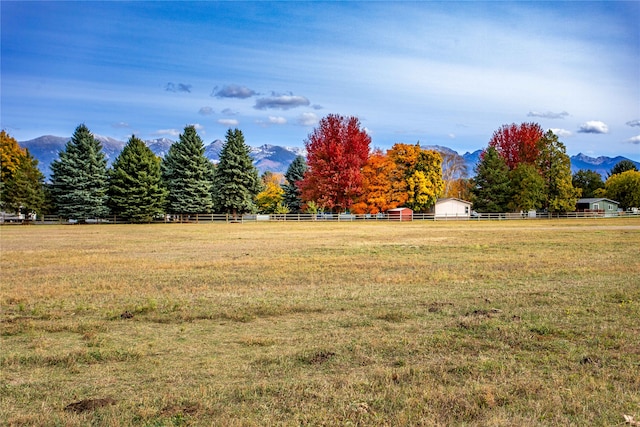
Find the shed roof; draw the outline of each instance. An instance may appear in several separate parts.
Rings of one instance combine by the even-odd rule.
[[[457,198],[439,198],[438,200],[437,198],[436,204],[441,203],[452,200],[452,201],[456,201],[465,204],[472,205],[472,202]]]
[[[577,200],[578,205],[579,204],[590,203],[588,204],[595,203],[604,201],[609,203],[620,204],[618,203],[620,202],[605,198],[582,198]]]

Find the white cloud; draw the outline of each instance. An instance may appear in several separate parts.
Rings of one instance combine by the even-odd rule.
[[[283,117],[277,116],[269,116],[268,120],[270,124],[275,124],[282,125],[287,123],[287,119]]]
[[[204,126],[200,124],[196,123],[190,125],[197,129],[195,130],[202,132],[200,133],[205,133],[204,130]]]
[[[257,99],[254,108],[259,110],[272,109],[279,109],[286,110],[302,106],[307,106],[311,103],[306,97],[293,95],[294,94],[282,95],[273,93],[271,97],[268,97]]]
[[[118,129],[126,128],[130,128],[130,126],[128,123],[124,122],[120,122],[116,123],[114,123],[113,122],[112,127]]]
[[[180,131],[176,129],[161,129],[152,133],[153,135],[160,136],[166,136],[177,137],[180,135]]]
[[[561,113],[556,113],[549,111],[543,113],[541,112],[531,111],[526,115],[529,117],[537,117],[551,119],[563,119],[568,116],[569,116],[569,113],[565,111],[559,112]]]
[[[609,132],[608,125],[601,121],[587,121],[579,127],[578,133],[606,134]]]
[[[640,135],[637,135],[627,140],[627,142],[632,143],[630,144],[640,145]]]
[[[239,121],[235,119],[220,119],[216,122],[218,123],[225,126],[237,126],[239,123]]]
[[[253,90],[248,88],[248,87],[235,84],[231,84],[221,88],[215,87],[210,95],[219,98],[234,98],[245,99],[253,96],[258,94]]]
[[[551,128],[549,130],[559,137],[568,137],[572,136],[572,132],[568,130],[559,128]]]
[[[305,112],[307,113],[303,113],[298,117],[297,121],[299,125],[306,126],[313,126],[317,124],[319,119],[318,118],[316,114],[311,112]]]

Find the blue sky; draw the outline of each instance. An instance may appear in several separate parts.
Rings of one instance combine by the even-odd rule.
[[[175,139],[187,124],[195,124],[205,142],[223,138],[229,126],[241,128],[249,145],[273,144],[300,147],[320,118],[331,113],[357,116],[372,136],[372,145],[385,149],[397,142],[445,145],[462,153],[485,147],[493,132],[504,124],[536,121],[546,129],[555,129],[569,154],[622,155],[640,161],[640,2],[594,1],[546,2],[188,2],[15,2],[1,1],[1,127],[20,141],[46,134],[69,136],[78,124],[85,123],[94,133],[124,140],[133,133],[145,139],[164,137]]]

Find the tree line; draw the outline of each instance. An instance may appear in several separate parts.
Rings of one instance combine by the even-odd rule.
[[[132,136],[109,168],[101,144],[84,124],[78,126],[52,166],[51,182],[46,184],[34,158],[3,130],[0,136],[0,151],[2,162],[0,202],[3,211],[51,213],[70,219],[103,218],[114,214],[132,222],[146,222],[165,214],[186,215],[204,213],[224,213],[236,216],[243,213],[342,212],[374,214],[405,205],[417,212],[429,212],[439,197],[455,197],[472,201],[477,212],[527,211],[544,209],[554,213],[574,211],[578,197],[606,197],[619,201],[623,208],[640,205],[640,174],[631,162],[617,164],[605,183],[595,171],[579,171],[572,176],[564,146],[551,131],[545,133],[537,123],[504,125],[494,133],[475,170],[475,177],[468,178],[463,159],[456,154],[424,149],[418,144],[397,143],[390,150],[371,149],[371,139],[357,118],[331,114],[323,118],[304,142],[308,157],[297,156],[283,176],[269,172],[259,176],[250,156],[250,150],[240,129],[228,129],[218,165],[213,163],[204,156],[204,145],[194,126],[187,126],[164,158],[159,158],[137,136]]]

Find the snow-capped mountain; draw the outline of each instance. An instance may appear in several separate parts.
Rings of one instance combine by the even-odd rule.
[[[251,147],[250,154],[259,172],[270,171],[276,173],[285,173],[290,163],[299,155],[306,156],[306,149],[299,147],[288,147],[266,144],[258,147]],[[67,142],[71,138],[46,135],[27,141],[19,142],[20,147],[27,148],[39,162],[39,168],[48,180],[51,174],[50,163],[58,157],[58,153],[64,149]],[[626,157],[618,156],[613,158],[604,156],[593,158],[581,153],[571,157],[571,169],[574,173],[581,169],[588,169],[599,173],[605,180],[610,169]],[[126,143],[112,138],[96,135],[95,137],[101,142],[109,165],[113,162]],[[164,158],[174,141],[167,138],[160,138],[146,141],[147,146],[157,155]],[[219,138],[205,145],[205,156],[216,164],[219,160],[224,143]],[[479,161],[482,150],[477,150],[462,155],[467,165],[468,176],[473,176],[475,167]],[[433,145],[422,147],[449,153],[458,153],[448,147]],[[636,166],[640,169],[640,163],[633,161]]]

